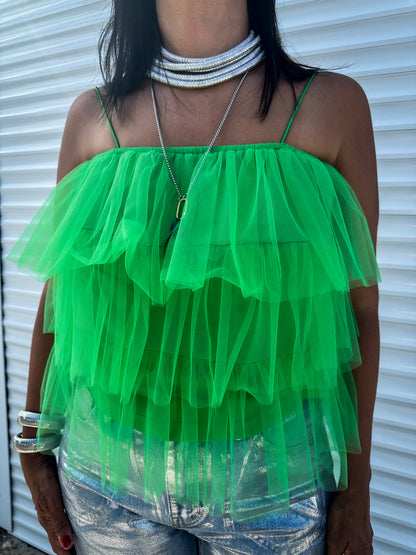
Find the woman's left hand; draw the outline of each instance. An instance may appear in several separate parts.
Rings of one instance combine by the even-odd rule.
[[[370,520],[370,506],[369,491],[354,493],[346,490],[337,492],[329,508],[327,526],[327,555],[371,555],[374,553],[372,545],[373,543],[373,531]]]

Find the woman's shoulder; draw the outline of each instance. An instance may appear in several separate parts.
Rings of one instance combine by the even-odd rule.
[[[327,108],[332,109],[334,113],[341,114],[347,121],[350,119],[351,113],[355,113],[363,107],[367,107],[368,103],[365,91],[359,83],[354,79],[346,75],[334,72],[326,71],[319,71],[315,78],[315,95],[317,100],[324,97],[327,103]]]
[[[115,145],[109,140],[111,136],[108,132],[108,124],[106,120],[105,113],[100,101],[100,97],[94,87],[83,92],[75,98],[68,112],[66,125],[70,127],[71,132],[75,134],[78,141],[83,150],[82,154],[86,160],[92,156]],[[106,97],[104,87],[97,87],[106,106]]]
[[[337,158],[346,144],[353,143],[359,145],[364,139],[364,142],[372,141],[373,135],[370,107],[365,91],[357,81],[348,76],[333,72],[320,72],[316,78],[316,88],[310,99],[314,104],[316,111],[322,115],[326,126],[331,132],[334,144],[337,148]]]
[[[348,75],[332,71],[324,70],[317,70],[315,78],[315,82],[327,87],[332,91],[338,90],[340,92],[344,92],[348,94],[349,92],[363,90],[359,83],[354,79]]]
[[[306,106],[313,112],[317,128],[320,126],[323,147],[332,152],[332,164],[346,179],[354,190],[363,209],[375,244],[377,231],[378,215],[378,202],[376,156],[371,113],[369,103],[365,92],[359,83],[351,78],[337,73],[321,72],[315,77],[316,81],[307,98]]]
[[[111,133],[108,133],[108,125],[99,98],[95,89],[89,89],[78,95],[72,103],[68,112],[62,138],[58,168],[58,182],[70,171],[81,163],[94,157],[95,155],[114,147],[114,143],[111,142]],[[100,93],[104,96],[104,92],[103,88],[99,88]]]
[[[289,142],[301,148],[332,164],[336,161],[339,152],[346,137],[359,131],[360,122],[368,120],[369,108],[366,95],[360,84],[350,77],[339,73],[327,71],[318,71],[305,94],[289,135]],[[308,82],[309,78],[294,83],[296,98],[299,99]]]

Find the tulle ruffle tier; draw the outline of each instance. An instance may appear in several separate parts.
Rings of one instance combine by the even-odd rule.
[[[86,390],[92,397],[100,429],[97,440],[103,483],[120,493],[128,480],[129,452],[134,429],[143,433],[145,462],[144,499],[161,493],[165,485],[168,441],[180,444],[172,494],[185,504],[202,502],[221,514],[227,501],[233,507],[241,501],[238,480],[241,458],[234,455],[236,446],[258,436],[267,469],[266,492],[282,510],[288,509],[289,491],[306,496],[315,490],[315,479],[325,490],[347,487],[346,452],[359,452],[355,390],[351,370],[361,364],[357,335],[358,331],[349,293],[351,287],[375,285],[380,278],[366,219],[351,187],[333,167],[290,146],[278,144],[214,148],[188,197],[188,209],[163,253],[163,246],[175,217],[177,197],[159,148],[119,149],[104,153],[77,167],[56,186],[8,257],[40,280],[50,279],[45,309],[45,330],[55,334],[55,344],[48,361],[43,387],[43,412],[65,414],[77,439],[86,425],[75,407]],[[170,161],[184,191],[204,148],[168,148]],[[71,467],[71,436],[67,463]],[[227,475],[234,485],[227,492]]]

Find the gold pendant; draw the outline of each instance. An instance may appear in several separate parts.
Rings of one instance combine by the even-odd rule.
[[[187,202],[188,202],[186,197],[184,197],[180,199],[177,206],[176,214],[176,218],[180,220],[186,213],[187,209]],[[182,208],[182,212],[180,212],[181,210],[181,204],[184,203]]]
[[[184,197],[179,200],[177,207],[176,214],[176,220],[171,224],[170,228],[171,230],[164,244],[163,248],[163,252],[165,253],[168,242],[172,235],[177,232],[178,226],[179,223],[185,214],[187,209],[187,199]],[[181,207],[182,203],[183,205],[182,210]]]

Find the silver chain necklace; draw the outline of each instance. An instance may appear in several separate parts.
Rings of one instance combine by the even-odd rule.
[[[183,57],[172,53],[163,47],[161,48],[160,57],[154,60],[149,75],[152,79],[172,86],[190,88],[200,88],[215,85],[244,73],[260,63],[264,56],[260,36],[251,31],[246,39],[233,48],[215,56],[204,58],[193,58]]]
[[[177,205],[175,221],[170,226],[171,231],[164,244],[163,252],[165,252],[168,242],[180,221],[186,215],[188,201],[187,197],[197,178],[205,161],[215,142],[223,126],[238,93],[249,71],[246,71],[240,80],[234,92],[218,128],[212,140],[199,163],[197,170],[194,174],[187,191],[184,195],[181,194],[168,159],[161,131],[153,85],[153,81],[151,81],[151,89],[154,112],[156,124],[161,146],[166,164],[173,183],[178,193],[179,200]]]

